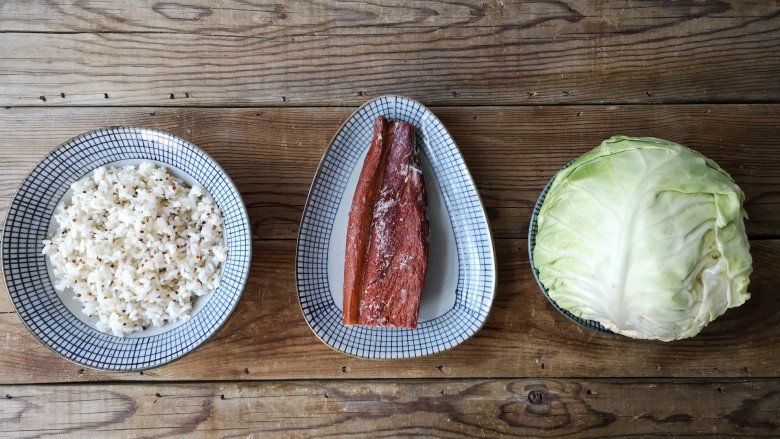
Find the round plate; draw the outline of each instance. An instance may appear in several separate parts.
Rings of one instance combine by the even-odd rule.
[[[194,350],[215,333],[226,321],[238,302],[248,277],[251,257],[251,235],[247,212],[237,189],[225,172],[210,156],[189,142],[166,132],[142,128],[118,127],[97,130],[75,137],[49,153],[25,178],[10,205],[3,230],[2,253],[2,269],[11,302],[28,329],[42,342],[56,353],[77,364],[96,369],[118,371],[143,370],[168,363]],[[197,182],[207,190],[222,211],[228,256],[224,263],[219,288],[211,294],[198,298],[191,319],[157,328],[150,328],[123,338],[98,331],[71,298],[57,295],[42,250],[56,205],[65,197],[71,184],[103,165],[134,163],[142,160],[153,161],[167,166],[173,174],[189,182]]]
[[[494,250],[487,219],[477,191],[457,146],[441,122],[420,103],[403,97],[385,96],[369,102],[359,109],[341,127],[325,153],[312,185],[301,222],[296,259],[297,286],[302,311],[309,326],[324,343],[344,353],[366,358],[408,358],[433,354],[456,346],[476,333],[485,322],[494,298],[496,272]],[[374,121],[379,114],[393,120],[411,123],[416,127],[416,139],[428,197],[428,212],[430,225],[429,264],[420,306],[420,316],[417,330],[342,325],[343,269],[348,215],[359,174],[372,137]]]
[[[548,289],[543,285],[539,278],[539,272],[534,263],[533,252],[536,240],[537,228],[537,217],[546,196],[552,184],[557,176],[557,173],[547,184],[540,195],[533,209],[530,224],[528,238],[528,248],[530,263],[536,281],[544,295],[553,306],[566,317],[572,321],[586,328],[596,332],[607,334],[615,334],[607,329],[600,323],[596,321],[583,319],[574,315],[567,310],[561,307],[550,297]],[[564,166],[561,170],[566,169],[572,162]]]

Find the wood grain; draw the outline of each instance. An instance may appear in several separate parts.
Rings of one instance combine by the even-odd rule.
[[[675,380],[472,379],[468,380],[434,380],[362,381],[358,384],[333,381],[314,381],[129,385],[35,386],[0,386],[1,438],[28,438],[54,435],[130,437],[282,437],[286,438],[360,436],[511,437],[620,437],[673,434],[719,437],[776,435],[780,426],[780,380]]]
[[[539,291],[529,267],[526,240],[497,240],[497,255],[499,284],[491,313],[484,327],[471,339],[456,348],[437,355],[415,359],[381,361],[353,358],[333,350],[320,342],[308,327],[298,305],[294,272],[294,240],[255,241],[251,275],[243,296],[227,324],[207,343],[190,355],[167,366],[139,373],[110,374],[85,369],[57,357],[32,336],[14,313],[0,314],[0,334],[7,335],[0,342],[0,383],[69,382],[103,380],[230,380],[332,378],[338,379],[369,378],[534,377],[767,377],[778,378],[780,359],[777,343],[780,338],[780,297],[776,293],[776,268],[780,262],[780,240],[753,241],[752,246],[755,270],[751,278],[752,298],[741,307],[730,310],[692,339],[668,343],[633,340],[625,337],[600,335],[581,328],[558,313]],[[0,293],[0,309],[10,309],[6,293]]]
[[[780,105],[660,105],[650,106],[434,107],[434,111],[449,129],[460,148],[485,204],[495,238],[518,238],[526,237],[531,210],[545,183],[566,163],[616,133],[639,136],[656,136],[685,144],[712,158],[730,173],[746,193],[746,208],[750,216],[746,229],[751,237],[780,237],[780,154],[775,143],[780,136]],[[26,174],[46,153],[71,137],[102,126],[123,125],[147,126],[168,130],[196,143],[216,158],[235,181],[249,210],[255,239],[295,239],[305,199],[322,154],[341,124],[353,112],[352,108],[223,109],[167,108],[0,108],[0,213],[2,217],[16,189]]]
[[[720,1],[643,3],[639,8],[634,1],[549,1],[529,2],[479,1],[361,2],[350,0],[311,3],[302,0],[272,4],[231,0],[216,4],[203,0],[183,2],[150,1],[123,7],[97,0],[73,2],[4,2],[0,7],[0,58],[9,62],[0,63],[0,105],[163,105],[167,106],[330,105],[359,104],[368,97],[391,93],[406,95],[432,105],[457,105],[611,103],[776,102],[780,99],[780,57],[780,6],[776,2]]]
[[[0,437],[279,437],[350,436],[523,437],[737,436],[776,437],[780,431],[780,297],[777,293],[780,236],[780,2],[747,0],[646,1],[514,0],[313,1],[195,0],[169,1],[51,0],[0,2],[0,217],[25,174],[50,150],[71,137],[102,126],[129,125],[163,128],[195,142],[216,158],[236,182],[250,212],[255,257],[246,291],[226,326],[194,353],[168,366],[136,373],[103,373],[72,364],[52,353],[25,328],[0,286]],[[402,94],[432,106],[457,141],[484,200],[496,241],[499,278],[494,307],[483,330],[457,348],[431,357],[394,361],[369,361],[342,355],[320,342],[307,326],[298,304],[294,280],[295,237],[309,186],[329,140],[358,104],[383,94]],[[616,133],[666,138],[697,149],[722,165],[745,191],[755,272],[751,278],[752,299],[713,322],[696,338],[668,344],[592,334],[563,318],[540,294],[529,269],[525,237],[531,209],[541,189],[561,166]]]
[[[309,2],[301,0],[289,0],[280,5],[238,0],[225,0],[217,4],[207,0],[189,0],[185,2],[167,2],[152,0],[140,0],[131,5],[123,2],[110,3],[103,0],[81,0],[77,2],[51,0],[24,4],[9,2],[0,6],[0,32],[96,33],[129,33],[133,32],[188,33],[205,35],[262,36],[276,35],[283,29],[297,26],[300,35],[307,30],[329,35],[349,35],[361,29],[372,28],[391,34],[394,27],[411,29],[503,27],[507,29],[551,25],[556,21],[581,22],[604,33],[637,32],[650,27],[668,27],[693,20],[726,21],[733,26],[747,19],[776,13],[777,5],[767,2],[743,1],[704,1],[682,4],[667,0],[647,3],[638,8],[635,3],[625,0],[605,2],[569,1],[539,1],[531,3],[487,1],[387,1],[379,3],[342,0],[323,2]]]

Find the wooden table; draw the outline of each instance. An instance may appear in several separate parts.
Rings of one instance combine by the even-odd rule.
[[[4,292],[0,299],[0,437],[67,436],[94,437],[118,436],[290,437],[372,435],[625,437],[631,435],[779,436],[780,432],[780,52],[780,4],[776,1],[456,1],[383,2],[294,0],[269,4],[239,0],[170,2],[48,1],[7,1],[0,4],[0,206],[5,211],[23,176],[50,150],[74,135],[103,126],[126,125],[162,128],[192,141],[214,156],[235,180],[250,212],[255,253],[249,285],[228,324],[196,352],[165,367],[136,373],[107,373],[81,368],[58,357],[36,340],[23,325]],[[410,360],[370,361],[344,356],[321,343],[306,325],[298,304],[294,276],[295,240],[305,198],[320,158],[337,128],[362,102],[382,94],[401,94],[428,104],[458,142],[489,213],[497,251],[499,282],[493,309],[483,330],[457,348],[434,356]],[[754,266],[748,303],[727,313],[694,338],[669,344],[593,334],[570,323],[545,300],[531,276],[525,239],[531,208],[545,183],[562,165],[616,133],[666,138],[693,147],[721,164],[745,191]]]

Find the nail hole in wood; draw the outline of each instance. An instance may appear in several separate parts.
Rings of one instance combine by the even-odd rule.
[[[724,392],[723,388],[720,385],[716,387],[716,389],[719,393],[723,394]]]
[[[154,395],[158,398],[161,398],[162,395],[158,392],[159,393],[157,393]]]
[[[78,373],[79,375],[83,375],[85,373],[85,369],[81,368],[83,369],[80,369]]]
[[[652,96],[652,93],[650,91],[646,91],[645,93],[647,97],[648,95],[648,97]]]
[[[436,367],[439,371],[443,371],[444,367],[443,365],[437,365]]]
[[[287,102],[287,98],[284,96],[282,96],[282,100],[283,102]]]
[[[156,116],[156,112],[150,112],[149,115],[152,116]]]
[[[538,94],[535,92],[530,91],[528,92],[527,93],[529,98],[535,97]]]
[[[474,120],[478,120],[479,119],[479,115],[475,115],[473,118]]]
[[[322,395],[326,398],[329,398],[329,394],[326,392]]]
[[[543,403],[544,399],[544,394],[540,391],[533,390],[535,391],[531,391],[528,395],[528,399],[531,404],[538,405]]]
[[[541,369],[544,369],[545,368],[545,364],[543,363],[540,364]]]
[[[140,375],[144,375],[144,371],[140,371]]]
[[[590,389],[586,391],[586,394],[589,396],[598,396],[598,391]]]
[[[185,92],[185,98],[189,98],[191,97],[190,94],[191,93]]]
[[[567,96],[566,97],[570,96],[570,92],[566,90],[565,90],[562,92],[563,96]]]
[[[357,94],[359,96],[364,96],[365,94],[365,92],[361,90],[362,91],[358,91]]]
[[[221,400],[225,400],[225,395],[223,394],[221,394],[220,397]]]
[[[454,97],[458,97],[459,95],[459,93],[454,91],[453,93],[452,91],[452,96]]]
[[[44,102],[46,102],[46,100],[47,100],[45,96],[41,96],[38,98]]]
[[[104,99],[109,99],[109,97],[108,93],[104,93]]]
[[[170,93],[169,98],[170,99],[175,99],[175,97],[174,93]]]
[[[347,366],[343,366],[342,368],[342,372],[344,373],[348,373],[350,370],[351,369]]]
[[[704,112],[704,114],[708,114],[710,113],[710,109],[705,109]]]
[[[250,372],[248,368],[245,368],[244,371],[246,374],[249,374]]]
[[[65,98],[66,97],[65,93],[60,93],[61,98]]]
[[[6,399],[10,399],[14,398],[9,394],[6,394],[5,397]]]
[[[581,116],[583,113],[582,111],[577,111],[576,114],[577,117]]]

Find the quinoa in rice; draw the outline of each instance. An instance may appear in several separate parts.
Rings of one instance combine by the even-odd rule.
[[[49,239],[43,241],[43,253],[49,257],[54,273],[54,286],[59,294],[71,294],[80,302],[85,315],[99,317],[97,329],[120,337],[146,328],[189,318],[196,298],[215,290],[219,286],[221,267],[227,256],[227,248],[224,244],[222,214],[214,201],[201,186],[190,187],[165,169],[148,161],[136,166],[102,167],[72,185],[73,199],[66,205],[60,204],[55,211],[56,231]]]

